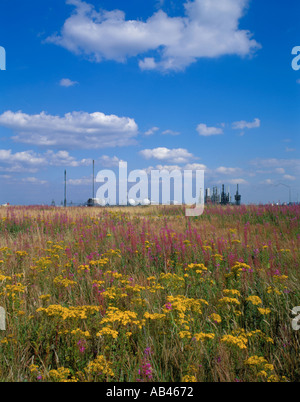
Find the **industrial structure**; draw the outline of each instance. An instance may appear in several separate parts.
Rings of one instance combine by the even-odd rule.
[[[225,185],[223,184],[220,192],[217,186],[212,187],[212,193],[210,188],[206,188],[205,193],[205,204],[211,204],[230,205],[228,204],[235,205],[241,205],[241,195],[239,192],[239,187],[237,184],[237,188],[236,193],[234,197],[235,202],[232,202],[232,199],[230,195],[230,191],[228,187],[227,191],[225,191]]]
[[[234,205],[241,206],[241,195],[239,192],[239,186],[237,183],[237,188],[234,197],[234,202],[232,202],[232,198],[230,194],[230,190],[228,186],[226,193],[225,189],[225,185],[223,184],[220,192],[217,186],[212,187],[212,193],[210,188],[205,188],[204,203],[207,204]],[[93,159],[92,191],[92,196],[84,205],[89,207],[102,206],[102,207],[106,205],[105,201],[95,197],[95,162]],[[63,206],[66,207],[67,205],[67,173],[65,169],[64,174],[64,199]],[[128,205],[134,206],[136,202],[129,202],[132,200],[129,200]],[[142,204],[146,205],[153,204],[148,200],[146,200],[150,202]],[[175,201],[170,204],[176,205]]]

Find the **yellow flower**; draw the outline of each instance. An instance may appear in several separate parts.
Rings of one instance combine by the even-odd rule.
[[[77,282],[63,277],[62,275],[57,276],[59,277],[54,278],[53,282],[58,285],[66,288],[74,286]]]
[[[96,336],[100,337],[98,336],[108,335],[112,336],[113,339],[116,339],[118,336],[118,331],[112,329],[108,327],[105,327],[101,329],[96,335]]]
[[[222,304],[241,305],[240,304],[239,300],[235,298],[225,297],[220,299],[219,298],[219,303]]]
[[[181,339],[186,338],[190,339],[192,336],[190,332],[191,331],[181,331],[180,333],[179,331],[179,336]]]
[[[100,375],[113,377],[114,373],[111,368],[111,363],[107,361],[103,355],[99,355],[94,361],[89,362],[89,363],[85,369],[85,372],[90,375]]]
[[[213,339],[215,338],[215,334],[213,333],[205,333],[201,332],[201,333],[194,334],[194,338],[198,341],[202,341],[206,340]]]
[[[221,338],[221,342],[236,346],[240,348],[241,349],[246,349],[247,347],[247,342],[248,342],[247,338],[242,335],[236,336],[231,335],[229,334],[230,335],[225,335]]]
[[[237,296],[241,296],[239,291],[236,289],[226,289],[222,292],[226,295],[235,296],[235,295]]]
[[[82,331],[82,330],[78,328],[79,329],[73,330],[72,329],[71,334],[74,335],[78,335],[82,337],[89,338],[91,336],[89,332],[90,331]]]
[[[252,303],[254,305],[258,305],[262,304],[262,300],[257,296],[248,296],[250,297],[246,298],[246,301],[248,301]]]
[[[45,295],[43,295],[39,296],[39,299],[46,301],[48,301],[50,299],[51,295],[49,294]]]
[[[263,315],[267,315],[271,313],[271,310],[268,308],[258,308],[258,311]]]
[[[29,254],[25,251],[16,251],[16,255],[20,257],[23,257],[28,255]]]
[[[213,321],[218,322],[216,323],[221,323],[222,321],[221,316],[215,313],[212,314],[208,317]]]
[[[182,382],[197,382],[196,377],[191,375],[186,375],[182,378]]]
[[[144,315],[145,318],[148,319],[153,320],[158,319],[162,319],[166,317],[166,315],[165,314],[161,314],[157,313],[151,314],[149,312],[145,312]]]
[[[29,367],[30,372],[33,373],[37,373],[39,368],[37,365],[33,364],[32,363]]]
[[[61,367],[56,370],[51,370],[49,371],[49,375],[54,381],[59,382],[76,382],[76,381],[75,377],[71,377],[71,379],[69,379],[69,377],[71,374],[70,370],[67,368]]]
[[[19,310],[17,314],[19,316],[21,316],[25,315],[25,311]]]
[[[245,362],[246,365],[256,366],[267,363],[267,360],[263,357],[254,355],[254,356],[249,357]]]

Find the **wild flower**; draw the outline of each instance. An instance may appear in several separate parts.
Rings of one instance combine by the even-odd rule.
[[[114,339],[118,338],[118,331],[114,330],[109,327],[104,327],[95,335],[98,337],[100,337],[106,335],[110,336]]]
[[[67,278],[65,278],[61,275],[60,275],[55,278],[54,278],[53,282],[58,286],[60,286],[66,288],[74,286],[77,282],[69,279]]]
[[[154,313],[152,314],[148,312],[146,312],[144,313],[144,317],[145,319],[156,320],[160,320],[165,318],[167,316],[164,314]]]
[[[240,349],[247,349],[247,345],[248,341],[246,337],[242,335],[236,336],[234,336],[230,334],[226,335],[225,335],[221,338],[221,342],[230,345],[236,346]]]
[[[151,354],[151,350],[149,347],[144,350],[144,356],[142,360],[142,362],[138,371],[138,373],[141,378],[137,378],[137,381],[140,382],[145,382],[149,381],[153,379],[153,369],[150,361],[149,358]]]
[[[262,300],[257,296],[253,295],[248,297],[247,296],[246,301],[248,301],[254,305],[258,305],[262,304]]]
[[[107,361],[105,357],[102,355],[98,355],[97,358],[92,361],[88,363],[84,370],[88,376],[88,380],[95,376],[98,377],[103,377],[107,379],[107,378],[114,377],[114,373],[110,366],[112,366],[111,362]]]
[[[70,369],[62,367],[59,367],[57,370],[55,369],[49,371],[49,376],[53,381],[58,382],[77,382],[76,378],[73,376],[71,376],[71,372]]]
[[[217,323],[221,323],[222,321],[221,316],[219,314],[213,313],[208,317],[214,322]]]
[[[199,341],[203,341],[213,339],[215,338],[215,334],[213,333],[206,333],[200,332],[202,333],[197,333],[192,336],[196,339],[195,340]]]
[[[218,303],[221,304],[236,305],[240,305],[240,301],[238,299],[230,297],[224,297],[220,299],[219,299]]]
[[[259,310],[260,314],[265,315],[267,315],[271,313],[271,310],[268,308],[258,308],[258,312]]]
[[[197,382],[196,377],[192,375],[186,375],[182,377],[182,382]]]

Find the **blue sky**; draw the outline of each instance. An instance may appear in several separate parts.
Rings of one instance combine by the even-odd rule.
[[[243,0],[130,0],[126,1],[106,0],[42,0],[2,0],[0,6],[0,45],[6,49],[6,71],[0,71],[0,203],[23,204],[60,203],[63,199],[63,175],[66,168],[68,179],[68,201],[85,202],[91,195],[92,159],[96,160],[96,171],[107,168],[117,170],[118,160],[128,161],[128,170],[158,168],[205,169],[205,187],[227,185],[233,194],[239,182],[243,203],[289,201],[289,188],[294,202],[300,193],[299,122],[300,71],[292,70],[292,48],[300,45],[298,14],[300,10],[299,1]]]

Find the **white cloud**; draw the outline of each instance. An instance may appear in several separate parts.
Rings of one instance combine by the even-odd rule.
[[[185,170],[194,170],[192,171],[198,170],[202,170],[207,171],[208,169],[206,165],[197,163],[188,163],[190,164],[186,164],[184,167]]]
[[[15,141],[34,145],[70,149],[90,149],[130,145],[137,134],[138,129],[137,125],[133,119],[126,117],[120,117],[113,115],[108,115],[98,112],[93,113],[79,112],[66,113],[63,117],[46,114],[45,111],[35,115],[30,115],[20,112],[5,111],[0,117],[0,125],[11,129],[18,133],[13,138]]]
[[[251,164],[257,167],[272,168],[288,168],[286,167],[295,168],[300,168],[300,159],[286,159],[268,158],[264,159],[262,158],[258,158],[251,161]]]
[[[196,130],[197,130],[200,136],[208,136],[219,135],[223,134],[223,129],[221,128],[213,127],[209,127],[205,124],[202,123],[198,125]]]
[[[67,180],[67,184],[73,186],[84,186],[91,185],[92,183],[92,177],[82,177],[84,178],[76,179],[71,179]]]
[[[51,150],[48,150],[44,155],[46,162],[50,164],[48,165],[59,166],[68,166],[73,167],[84,166],[88,166],[92,164],[92,160],[88,158],[89,159],[86,159],[76,160],[76,158],[70,155],[69,152],[65,151],[59,151],[56,153]]]
[[[296,180],[296,177],[288,174],[285,174],[283,177],[284,179],[292,181]]]
[[[66,0],[67,4],[75,6],[75,10],[65,22],[59,34],[54,34],[46,40],[61,46],[76,54],[83,54],[97,62],[104,60],[113,60],[119,62],[124,62],[130,57],[142,56],[138,64],[142,70],[181,70],[202,57],[213,58],[225,55],[236,55],[244,57],[259,49],[260,45],[252,38],[252,34],[247,30],[239,29],[239,22],[248,7],[248,0],[191,0],[182,1],[184,8],[184,17],[170,17],[160,9],[145,21],[139,20],[126,20],[125,13],[119,10],[108,11],[104,10],[96,11],[92,5],[79,0]],[[147,52],[156,52],[155,57],[147,55]]]
[[[172,172],[174,170],[179,170],[181,171],[182,169],[183,168],[177,165],[157,165],[155,169],[158,170],[166,170],[170,172]],[[151,170],[153,170],[152,168]]]
[[[162,135],[170,135],[175,136],[180,135],[180,132],[175,131],[168,129],[164,131],[163,130]]]
[[[274,180],[270,179],[266,179],[262,181],[261,180],[260,184],[267,185],[274,185]]]
[[[229,184],[235,185],[238,184],[242,184],[246,185],[249,184],[245,179],[241,178],[236,178],[232,179],[226,180],[226,183]],[[224,180],[220,180],[215,183],[217,184],[224,184]]]
[[[147,173],[148,174],[150,174],[152,170],[166,170],[170,172],[171,172],[174,170],[179,170],[182,172],[185,170],[193,170],[191,171],[202,170],[206,171],[208,170],[206,165],[202,164],[194,163],[188,163],[183,166],[175,165],[161,165],[161,164],[154,166],[156,167],[150,166],[149,167],[144,169]]]
[[[77,81],[73,81],[67,78],[64,78],[60,80],[60,86],[67,87],[71,87],[79,83]]]
[[[240,129],[242,130],[246,128],[248,129],[259,128],[261,123],[260,119],[256,118],[255,118],[253,122],[248,122],[243,120],[232,123],[232,128],[235,129]]]
[[[153,127],[151,128],[144,133],[145,136],[149,136],[152,135],[160,129],[157,127]]]
[[[11,164],[12,163],[20,163],[28,165],[40,166],[44,164],[45,160],[44,158],[32,151],[28,151],[16,152],[14,155],[11,150],[0,149],[0,162],[5,163]]]
[[[275,168],[275,172],[279,174],[284,174],[285,173],[285,169],[281,168]]]
[[[99,158],[99,159],[102,165],[102,166],[107,167],[113,167],[118,166],[120,161],[122,161],[116,156],[112,157],[106,156],[108,155],[104,155]]]
[[[35,177],[27,177],[20,180],[24,183],[26,183],[40,185],[47,184],[47,181],[38,179]]]
[[[43,154],[39,154],[31,150],[13,153],[11,150],[0,149],[0,170],[8,172],[25,172],[25,171],[34,173],[39,169],[48,166],[72,166],[70,167],[86,166],[90,165],[92,161],[89,159],[85,159],[77,160],[73,157],[66,151],[59,151],[56,153],[50,150]]]
[[[170,162],[171,163],[179,164],[188,163],[191,159],[195,159],[195,157],[185,149],[180,148],[176,149],[170,149],[163,147],[158,147],[160,148],[151,149],[147,149],[140,151],[140,154],[146,159],[151,159],[151,158]]]
[[[216,173],[220,174],[229,175],[233,175],[238,174],[242,172],[242,170],[241,168],[237,168],[225,167],[221,166],[215,170],[216,172]]]
[[[242,178],[235,178],[237,179],[232,179],[228,180],[228,183],[231,184],[243,184],[245,185],[249,183],[244,179]]]

